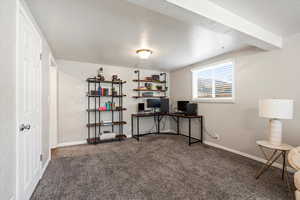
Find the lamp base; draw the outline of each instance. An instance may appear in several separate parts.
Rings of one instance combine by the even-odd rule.
[[[270,124],[269,141],[270,143],[276,146],[280,146],[282,143],[282,122],[280,120],[276,119],[272,119],[270,120]]]

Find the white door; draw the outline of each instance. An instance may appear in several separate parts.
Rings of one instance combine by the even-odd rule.
[[[34,27],[30,20],[22,9],[21,9],[19,13],[18,42],[17,89],[17,117],[19,126],[19,130],[17,136],[17,196],[18,200],[26,200],[30,198],[39,180],[41,172],[41,162],[40,158],[41,152],[41,61],[40,57],[41,53],[41,39],[39,34]]]
[[[51,65],[49,69],[49,78],[50,84],[49,82],[50,88],[50,99],[49,97],[50,103],[49,109],[50,119],[50,146],[51,148],[55,148],[58,142],[58,133],[57,135],[58,129],[58,125],[57,118],[58,118],[57,107],[57,67]]]

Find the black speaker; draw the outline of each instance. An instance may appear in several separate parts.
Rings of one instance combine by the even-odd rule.
[[[138,103],[138,112],[143,112],[145,109],[145,104],[143,103]]]
[[[160,106],[160,112],[163,113],[168,113],[169,111],[169,99],[163,98],[159,101],[161,101]]]
[[[197,107],[198,104],[194,103],[188,103],[186,106],[186,115],[192,116],[196,116],[197,115],[198,107],[197,109],[198,105]]]

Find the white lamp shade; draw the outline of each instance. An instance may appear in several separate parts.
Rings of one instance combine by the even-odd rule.
[[[293,119],[293,100],[281,99],[265,99],[259,101],[259,116],[261,117],[275,119]]]

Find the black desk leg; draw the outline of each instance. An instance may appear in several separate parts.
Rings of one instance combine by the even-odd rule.
[[[189,120],[188,124],[189,122],[189,145],[191,145],[191,119],[189,117],[188,121]]]
[[[160,118],[161,117],[157,116],[158,130],[158,134],[160,134]]]
[[[181,118],[177,117],[177,133],[179,136],[180,132],[180,119]]]
[[[200,132],[201,134],[201,143],[203,143],[203,118],[201,115],[201,120],[200,124],[201,128]]]
[[[134,137],[133,133],[134,135],[133,131],[134,133],[133,120],[133,116],[131,116],[131,131],[132,137]]]
[[[139,142],[139,117],[137,117],[137,139]]]
[[[286,151],[283,151],[282,153],[283,159],[283,163],[282,176],[282,180],[284,180],[285,171],[286,165]]]

